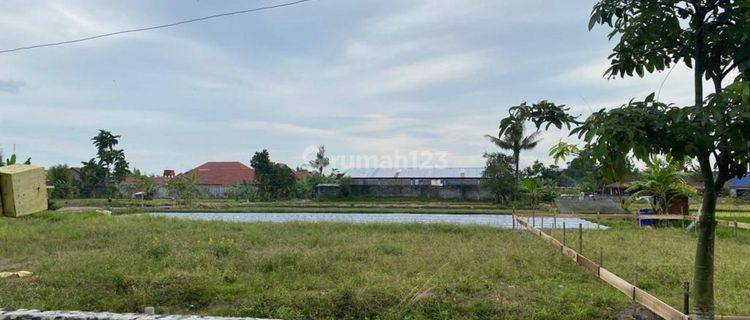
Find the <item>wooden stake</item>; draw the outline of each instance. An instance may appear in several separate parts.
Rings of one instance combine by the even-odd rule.
[[[597,230],[601,229],[600,228],[600,216],[599,218],[600,212],[597,212],[597,221],[596,219],[597,226]]]
[[[687,315],[690,314],[690,282],[684,282],[683,285],[683,313]]]
[[[542,216],[541,219],[540,225],[540,229],[544,229],[544,216]]]
[[[563,220],[563,245],[566,245],[566,224]]]
[[[582,224],[579,223],[579,251],[578,249],[579,254],[583,254],[583,237]]]
[[[512,229],[515,230],[516,228],[516,217],[514,213],[512,216]]]
[[[535,213],[533,211],[532,214],[532,228],[535,228],[536,226],[535,221],[536,221],[535,217]]]
[[[553,217],[553,221],[552,236],[554,237],[556,229],[556,212],[555,215]]]

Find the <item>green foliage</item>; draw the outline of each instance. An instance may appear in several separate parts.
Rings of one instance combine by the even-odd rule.
[[[229,256],[237,250],[236,242],[233,238],[221,237],[215,239],[211,237],[208,241],[208,244],[212,255],[218,259],[222,259]]]
[[[258,188],[247,181],[243,181],[242,183],[231,186],[229,193],[229,197],[238,201],[243,200],[251,202],[259,201]]]
[[[162,241],[155,237],[146,245],[146,254],[148,258],[155,260],[160,261],[167,257],[171,251],[171,246],[168,242]]]
[[[311,160],[310,160],[309,164],[310,166],[318,171],[318,173],[322,175],[323,171],[330,163],[330,161],[328,157],[326,157],[325,152],[325,146],[321,144],[318,148],[315,159]]]
[[[484,155],[486,161],[486,165],[481,182],[481,187],[491,193],[494,197],[497,203],[507,204],[518,189],[517,186],[513,168],[514,159],[507,155],[500,153],[488,153]]]
[[[10,158],[8,158],[4,161],[2,160],[3,156],[1,152],[0,153],[0,167],[5,166],[13,165],[17,164],[17,158],[16,154],[11,154]],[[30,165],[31,163],[31,158],[27,158],[27,160],[22,164]]]
[[[521,180],[520,187],[521,191],[527,196],[532,205],[536,205],[541,201],[551,201],[555,199],[555,194],[551,180],[540,178],[526,178]]]
[[[654,158],[648,164],[648,170],[642,173],[637,181],[632,182],[627,191],[633,193],[632,197],[649,196],[653,197],[652,205],[657,214],[664,214],[672,202],[682,197],[692,197],[697,195],[697,191],[683,180],[685,174],[679,171],[683,168],[681,163],[669,161],[664,161]]]
[[[91,139],[97,150],[97,156],[91,159],[87,162],[82,162],[81,177],[82,180],[80,193],[89,196],[95,196],[104,194],[111,198],[117,191],[115,185],[123,181],[129,172],[129,165],[125,158],[124,150],[115,148],[119,142],[120,136],[104,130],[99,130],[99,134]]]
[[[697,1],[675,0],[641,1],[611,0],[602,0],[594,6],[590,19],[589,28],[593,28],[597,24],[603,24],[612,29],[609,38],[618,40],[610,57],[611,65],[607,72],[611,76],[642,76],[646,73],[666,70],[673,64],[684,62],[688,67],[701,66],[700,75],[713,79],[722,79],[739,65],[746,64],[750,55],[750,46],[747,36],[750,29],[750,6],[740,4],[745,1],[719,0]],[[705,50],[696,51],[696,37]]]
[[[155,180],[156,176],[152,174],[150,175],[145,174],[141,173],[139,169],[134,169],[132,175],[133,180],[135,189],[135,192],[142,192],[144,200],[149,200],[153,199],[156,194],[157,186]]]
[[[70,169],[67,165],[63,164],[59,165],[54,165],[47,170],[47,180],[51,183],[54,188],[50,190],[50,198],[57,199],[68,198],[73,196],[75,190]]]
[[[327,175],[318,172],[312,172],[309,178],[299,181],[297,185],[297,198],[309,199],[314,197],[316,189],[319,184],[325,184],[337,182],[336,181],[337,172],[333,172]]]
[[[258,182],[260,198],[265,200],[286,199],[290,198],[295,195],[296,189],[296,182],[294,173],[287,165],[271,162],[268,151],[264,150],[255,153],[251,160],[251,165],[255,170],[255,174]]]
[[[657,0],[651,1],[601,0],[594,6],[589,24],[590,29],[597,24],[608,25],[612,30],[609,37],[618,41],[609,57],[611,67],[605,72],[612,77],[639,75],[664,70],[681,61],[694,70],[694,105],[680,108],[669,104],[658,102],[653,93],[641,101],[632,101],[618,108],[599,110],[582,122],[567,113],[569,109],[544,100],[531,106],[524,104],[511,108],[510,116],[501,122],[501,133],[513,129],[515,124],[530,121],[537,126],[575,127],[571,132],[584,140],[586,144],[582,149],[596,159],[606,174],[621,178],[631,153],[638,159],[646,161],[652,156],[667,155],[680,159],[689,157],[698,161],[705,186],[695,263],[695,306],[698,319],[713,319],[714,311],[713,271],[715,228],[714,224],[717,195],[726,181],[735,176],[743,176],[748,171],[748,140],[750,136],[750,89],[747,82],[750,76],[750,7],[746,1],[720,0],[695,1],[689,0]],[[714,94],[704,97],[703,90],[703,78],[713,81]],[[724,88],[723,81],[734,69],[741,73],[734,83]]]
[[[352,181],[351,177],[348,176],[344,176],[339,179],[339,185],[341,197],[345,199],[351,198],[353,195],[352,185]]]
[[[166,187],[172,196],[180,200],[187,205],[192,205],[193,201],[198,195],[197,180],[197,176],[196,172],[191,172],[179,175],[166,181]]]
[[[549,154],[553,159],[555,164],[557,164],[561,161],[565,160],[568,157],[572,155],[577,155],[581,152],[577,145],[567,143],[561,140],[555,145],[550,149]]]
[[[536,146],[541,139],[539,138],[540,132],[536,131],[528,136],[524,136],[524,122],[516,122],[501,130],[497,137],[489,135],[485,135],[485,137],[502,150],[512,150],[515,167],[515,174],[517,181],[520,177],[519,167],[520,161],[520,152],[523,150],[530,150],[536,147]]]

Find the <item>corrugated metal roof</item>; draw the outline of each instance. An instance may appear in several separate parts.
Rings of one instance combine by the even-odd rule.
[[[386,168],[356,168],[345,171],[345,175],[354,178],[429,178],[481,178],[484,168],[468,168]]]
[[[748,174],[741,178],[734,178],[730,181],[729,186],[730,189],[735,189],[740,188],[744,189],[746,188],[750,188],[750,174]]]

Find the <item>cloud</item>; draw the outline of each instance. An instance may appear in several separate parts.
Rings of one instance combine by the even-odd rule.
[[[0,80],[0,92],[13,93],[18,93],[21,88],[26,86],[26,83],[24,81],[6,80]]]
[[[264,121],[238,121],[230,124],[229,127],[234,129],[243,130],[261,131],[270,134],[289,134],[314,135],[319,136],[332,134],[333,132],[329,130],[304,126],[288,123]]]
[[[371,93],[376,94],[400,92],[424,88],[431,85],[464,79],[481,69],[484,64],[483,59],[479,56],[468,54],[461,54],[428,59],[387,69],[375,76],[373,80],[369,82],[367,90]]]

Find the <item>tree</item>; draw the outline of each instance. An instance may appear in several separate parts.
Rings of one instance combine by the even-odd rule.
[[[517,186],[513,169],[514,158],[501,153],[488,153],[484,155],[486,161],[486,165],[481,182],[481,187],[491,193],[494,197],[496,202],[504,204],[508,203],[511,198],[517,192]]]
[[[680,197],[689,197],[697,195],[697,191],[683,180],[685,174],[679,171],[683,166],[676,162],[670,161],[664,161],[654,158],[648,162],[648,170],[642,173],[639,180],[632,182],[627,191],[632,192],[634,197],[641,196],[652,196],[652,205],[657,214],[664,214],[672,203]]]
[[[606,146],[613,141],[595,144],[602,146],[600,150],[616,149],[622,158],[622,151],[631,150],[640,158],[647,158],[649,154],[664,153],[681,159],[686,156],[696,159],[700,165],[705,187],[696,257],[694,280],[695,309],[698,319],[714,319],[713,261],[716,223],[715,214],[717,195],[726,181],[734,176],[742,176],[747,172],[748,158],[747,140],[750,135],[750,117],[748,110],[750,90],[746,81],[750,79],[750,7],[746,0],[663,0],[643,1],[621,0],[602,0],[594,6],[590,19],[589,28],[599,23],[613,28],[609,38],[620,37],[610,56],[611,67],[606,72],[611,76],[632,76],[634,72],[640,76],[645,72],[662,71],[681,61],[693,69],[694,106],[680,108],[655,102],[652,95],[644,101],[605,113],[601,112],[579,130],[583,135],[618,137],[623,133],[631,135],[623,147]],[[638,129],[629,128],[621,133],[591,126],[631,119],[640,114],[646,119],[645,123],[632,122]],[[706,99],[703,88],[703,78],[712,81],[715,92]],[[740,75],[733,84],[724,89],[722,81],[737,69]],[[655,138],[655,143],[648,147],[644,138]],[[713,173],[715,168],[719,171],[716,177]]]
[[[157,186],[155,180],[156,176],[152,174],[143,174],[139,169],[133,169],[132,174],[134,185],[136,192],[143,192],[143,199],[149,200],[153,199],[156,194]]]
[[[523,123],[517,123],[516,125],[500,132],[497,137],[489,135],[485,135],[485,137],[498,147],[504,150],[512,150],[515,169],[516,184],[520,178],[519,172],[520,154],[521,150],[530,150],[536,147],[536,146],[541,139],[539,138],[540,132],[536,131],[528,136],[524,136],[524,131],[525,131]]]
[[[197,179],[197,173],[194,171],[186,174],[182,174],[170,179],[166,183],[166,187],[170,194],[187,205],[192,205],[194,199],[198,196]]]
[[[309,161],[309,165],[313,168],[317,170],[319,174],[322,174],[324,169],[330,164],[330,161],[328,157],[326,157],[325,152],[325,146],[321,144],[318,148],[315,159]]]
[[[244,181],[240,183],[232,186],[231,187],[229,196],[237,201],[244,200],[251,202],[257,201],[257,188],[248,181]]]
[[[99,134],[91,139],[94,145],[97,149],[97,156],[91,159],[87,162],[82,162],[83,166],[81,175],[83,183],[84,193],[90,195],[96,195],[103,191],[110,197],[114,194],[113,185],[123,181],[129,172],[129,165],[125,158],[124,150],[115,148],[121,137],[104,130],[99,130]]]
[[[251,165],[255,171],[255,174],[258,181],[260,196],[264,199],[268,200],[284,198],[290,198],[295,192],[295,178],[294,173],[287,165],[271,162],[269,154],[265,149],[255,153],[251,160]]]
[[[71,172],[69,166],[62,164],[60,165],[55,165],[51,167],[47,170],[47,180],[52,184],[54,188],[50,192],[50,197],[59,199],[62,198],[67,198],[72,195],[74,190]]]
[[[690,157],[698,162],[705,186],[698,227],[694,279],[694,291],[695,311],[698,319],[714,319],[714,253],[716,222],[715,215],[717,196],[724,183],[735,176],[743,176],[747,173],[748,159],[748,138],[750,134],[750,87],[747,81],[750,77],[750,8],[745,1],[721,0],[663,0],[643,1],[621,0],[602,0],[594,6],[589,25],[603,24],[613,28],[609,38],[618,40],[609,58],[611,66],[604,74],[615,77],[665,70],[681,61],[693,69],[694,105],[679,107],[657,101],[654,92],[641,101],[632,101],[618,108],[597,111],[583,121],[568,114],[569,108],[545,101],[529,106],[525,104],[510,109],[510,116],[501,122],[501,134],[530,119],[538,128],[552,126],[573,128],[572,133],[587,142],[583,149],[600,162],[607,171],[623,171],[630,153],[644,161],[655,155],[667,155],[677,158]],[[703,90],[703,78],[713,83],[715,93],[705,96]],[[722,82],[734,71],[738,71],[739,75],[732,84],[725,87]]]
[[[532,205],[538,204],[540,200],[548,201],[554,199],[554,192],[551,186],[550,181],[542,178],[526,178],[521,181],[520,185],[520,189],[528,196],[530,201]]]

